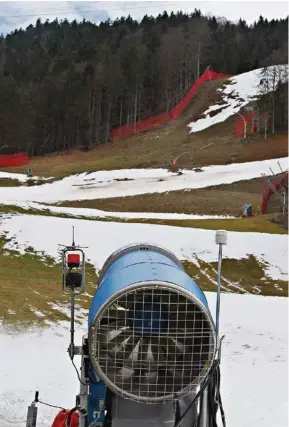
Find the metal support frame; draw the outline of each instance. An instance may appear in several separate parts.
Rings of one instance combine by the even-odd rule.
[[[71,319],[70,338],[70,343],[68,351],[69,351],[70,358],[73,359],[74,355],[74,342],[75,326],[74,328],[75,322],[75,300],[74,293],[72,293],[71,298]]]
[[[247,137],[247,123],[243,115],[238,112],[235,113],[240,116],[243,120],[244,124],[244,139],[248,138]]]
[[[264,180],[271,189],[276,195],[282,203],[282,206],[284,202],[284,198],[281,196],[280,195],[276,189],[274,185],[267,176],[263,173],[261,174]]]
[[[287,196],[286,191],[283,191],[282,194],[279,193],[272,182],[269,178],[265,173],[261,173],[261,177],[262,176],[264,181],[273,192],[278,198],[282,204],[282,213],[284,214],[286,210],[287,202]],[[277,163],[279,167],[280,171],[280,173],[284,173],[284,172],[279,161]],[[270,166],[269,168],[271,173],[274,178],[276,175]]]
[[[37,417],[37,413],[38,409],[35,402],[32,402],[30,406],[28,408],[26,424],[26,427],[36,427]]]
[[[202,404],[200,410],[200,420],[199,427],[210,427],[208,424],[208,386],[204,391],[202,397]]]
[[[89,383],[88,366],[89,358],[87,344],[87,336],[85,335],[82,340],[81,355],[81,374],[80,391],[78,396],[79,398],[79,406],[81,409],[79,416],[79,427],[87,427],[87,417],[88,405]]]
[[[283,204],[282,213],[284,214],[285,212],[287,203],[286,202],[286,193],[284,190],[283,195]]]
[[[81,247],[77,246],[75,243],[74,230],[73,226],[72,242],[72,246],[65,246],[62,250],[62,289],[64,294],[70,294],[71,298],[71,313],[70,342],[68,350],[69,355],[72,361],[75,354],[81,354],[81,347],[77,347],[74,345],[75,323],[75,296],[81,294],[85,291],[85,256],[84,252]],[[78,288],[71,286],[68,288],[66,284],[66,280],[67,274],[71,272],[72,268],[67,265],[66,255],[71,252],[79,252],[81,255],[81,261],[79,267],[81,271],[81,286]]]
[[[281,172],[282,174],[284,172],[279,161],[277,162]]]
[[[216,243],[219,247],[218,258],[218,268],[217,285],[216,308],[216,329],[217,351],[217,357],[216,355],[217,360],[220,360],[221,354],[221,344],[223,337],[220,340],[219,332],[220,326],[220,308],[221,286],[221,280],[222,258],[222,246],[227,244],[227,239],[226,230],[218,230],[216,233]],[[208,388],[207,386],[203,393],[202,400],[202,404],[200,410],[200,420],[199,427],[212,427],[209,425],[208,408]]]
[[[219,328],[220,308],[220,303],[221,283],[221,277],[222,257],[222,244],[219,244],[219,248],[218,265],[218,270],[217,287],[217,291],[216,310],[216,327],[217,343],[219,339]]]

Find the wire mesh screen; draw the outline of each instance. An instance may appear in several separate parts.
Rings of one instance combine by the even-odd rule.
[[[198,386],[210,369],[215,350],[214,327],[208,316],[193,300],[171,288],[153,287],[149,286],[125,293],[105,309],[92,328],[90,338],[90,356],[97,373],[113,391],[120,395],[141,402],[154,403],[160,401],[168,400],[184,394]]]

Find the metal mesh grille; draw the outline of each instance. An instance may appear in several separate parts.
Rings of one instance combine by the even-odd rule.
[[[90,333],[90,356],[97,373],[104,380],[108,386],[121,396],[149,403],[167,400],[181,395],[196,387],[206,375],[211,365],[215,350],[215,346],[213,325],[205,314],[194,301],[176,291],[173,287],[147,286],[125,293],[107,307],[96,321]]]

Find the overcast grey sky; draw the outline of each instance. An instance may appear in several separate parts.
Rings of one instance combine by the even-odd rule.
[[[126,16],[130,14],[134,19],[141,19],[145,14],[152,15],[157,15],[164,10],[168,12],[181,10],[184,12],[192,12],[196,8],[201,10],[203,14],[225,17],[232,21],[237,21],[240,17],[249,23],[253,23],[261,14],[268,19],[285,18],[288,14],[288,5],[287,1],[204,1],[151,1],[111,1],[101,2],[91,1],[66,2],[52,1],[48,2],[44,1],[11,1],[9,2],[0,0],[0,32],[5,34],[17,28],[26,28],[30,23],[34,24],[39,16],[44,21],[47,19],[52,20],[56,18],[72,20],[81,20],[84,18],[93,22],[97,23],[108,18],[114,19],[121,16]]]

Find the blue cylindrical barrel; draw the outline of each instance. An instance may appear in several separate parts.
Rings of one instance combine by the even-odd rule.
[[[184,270],[180,262],[173,254],[166,250],[156,246],[144,244],[139,244],[123,248],[110,256],[104,265],[100,273],[99,286],[92,301],[89,313],[88,326],[90,328],[98,312],[104,304],[127,286],[142,282],[158,282],[174,284],[194,296],[204,308],[205,311],[209,311],[207,300],[203,292],[195,282]]]

